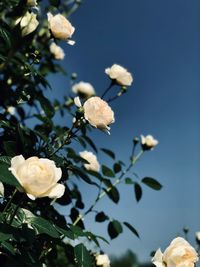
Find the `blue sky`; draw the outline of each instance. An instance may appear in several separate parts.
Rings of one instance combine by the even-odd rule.
[[[141,201],[138,205],[134,198],[133,188],[125,186],[121,187],[121,201],[119,205],[115,205],[106,198],[96,207],[100,210],[104,209],[111,217],[131,222],[140,233],[142,239],[138,240],[125,229],[124,234],[112,241],[110,246],[102,245],[106,252],[118,256],[129,248],[137,253],[141,261],[148,260],[150,251],[160,247],[164,249],[171,240],[187,225],[191,230],[190,241],[194,243],[194,233],[200,229],[199,197],[200,179],[199,175],[200,171],[200,145],[199,141],[200,131],[199,121],[200,77],[199,73],[200,67],[200,2],[196,0],[150,0],[92,0],[85,0],[80,8],[70,19],[76,28],[74,38],[77,44],[73,47],[62,43],[66,56],[63,66],[69,73],[77,72],[79,80],[91,82],[100,96],[109,82],[103,70],[114,63],[118,63],[129,69],[134,77],[134,84],[122,98],[112,103],[112,107],[115,112],[116,122],[112,125],[111,136],[107,136],[99,131],[93,131],[92,136],[99,147],[107,147],[115,151],[119,159],[128,160],[133,136],[144,134],[153,134],[159,141],[159,145],[155,150],[144,155],[143,159],[137,164],[135,170],[141,178],[148,175],[159,180],[164,186],[162,191],[156,192],[144,187],[144,193]],[[54,76],[49,78],[57,96],[70,93],[68,80],[60,75]],[[88,217],[85,222],[92,231],[102,235],[106,232],[106,225],[96,224]],[[95,192],[88,194],[88,187],[83,184],[84,200],[88,203],[94,199]],[[101,153],[98,158],[101,163],[110,163]]]

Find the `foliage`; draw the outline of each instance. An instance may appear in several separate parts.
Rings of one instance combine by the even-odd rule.
[[[141,200],[143,184],[155,190],[160,190],[162,185],[154,179],[146,177],[140,180],[131,170],[147,149],[138,141],[133,140],[133,148],[128,165],[115,157],[114,152],[107,148],[98,148],[90,137],[91,130],[95,130],[84,117],[83,107],[77,107],[71,94],[63,96],[63,101],[47,98],[47,91],[53,90],[48,81],[48,75],[59,73],[66,75],[67,70],[63,69],[57,62],[49,47],[53,40],[57,45],[60,41],[54,38],[48,27],[47,16],[43,14],[50,12],[56,14],[60,12],[67,18],[82,4],[79,0],[65,1],[57,0],[39,1],[36,7],[29,6],[27,0],[9,0],[0,2],[0,13],[1,17],[0,30],[0,85],[1,89],[0,104],[0,180],[3,184],[5,191],[1,198],[0,207],[0,262],[1,266],[57,267],[62,266],[77,266],[86,267],[95,266],[95,250],[88,249],[87,243],[92,243],[94,247],[97,246],[99,251],[101,242],[107,242],[108,237],[101,237],[87,230],[83,220],[91,212],[96,212],[94,218],[97,223],[106,222],[109,238],[113,239],[123,232],[123,226],[127,227],[135,236],[140,237],[137,231],[129,222],[121,222],[108,216],[105,211],[95,211],[96,204],[105,196],[115,203],[119,203],[120,197],[119,184],[123,183],[132,187],[137,201]],[[54,161],[56,166],[62,170],[61,182],[65,187],[64,195],[60,198],[51,199],[47,197],[39,198],[32,200],[26,195],[26,188],[9,169],[11,165],[11,158],[21,154],[25,159],[32,157],[46,158]],[[112,166],[102,165],[99,172],[87,168],[88,161],[79,155],[79,151],[75,151],[72,144],[75,139],[83,150],[92,150],[96,153],[101,151],[104,155],[112,160]],[[18,18],[23,18],[27,11],[35,13],[39,22],[38,28],[23,37],[22,33],[21,24],[16,22]],[[97,197],[90,207],[85,207],[80,186],[80,180],[88,184],[88,192],[94,187],[97,191]],[[105,92],[113,86],[118,88],[118,93],[106,101],[110,103],[125,93],[127,89],[113,81]],[[62,117],[71,116],[71,121],[64,127],[57,124],[54,117],[58,114]],[[68,216],[64,216],[60,211],[59,205],[69,210]],[[71,82],[76,78],[73,75]],[[87,98],[82,98],[83,103]],[[78,178],[76,183],[74,177]]]

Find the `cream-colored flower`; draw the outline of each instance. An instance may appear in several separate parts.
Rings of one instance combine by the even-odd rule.
[[[74,98],[74,103],[78,108],[82,107],[82,105],[79,97],[78,96]]]
[[[59,46],[55,44],[57,43],[55,43],[54,42],[50,44],[50,51],[53,55],[55,59],[59,60],[63,60],[65,56],[64,50]]]
[[[8,106],[10,107],[7,107],[6,111],[11,115],[14,115],[16,111],[16,108],[12,106]]]
[[[33,7],[37,6],[37,1],[35,0],[27,0],[27,5],[31,7]]]
[[[94,127],[100,129],[109,133],[110,127],[107,125],[109,125],[115,121],[114,117],[114,113],[108,103],[103,100],[99,97],[91,97],[85,102],[83,106],[84,112],[84,116],[87,121]]]
[[[197,241],[199,241],[200,243],[200,231],[198,232],[196,232],[196,237]]]
[[[183,238],[179,237],[173,240],[164,252],[163,255],[160,249],[158,249],[155,255],[152,259],[153,264],[158,267],[194,267],[194,265],[198,260],[198,255],[194,248]]]
[[[84,159],[88,161],[88,163],[87,165],[85,162],[84,167],[88,170],[99,172],[100,168],[100,165],[97,159],[96,155],[95,155],[91,152],[87,151],[83,151],[78,154]]]
[[[31,33],[36,30],[37,26],[38,28],[39,23],[36,17],[38,16],[35,13],[31,12],[31,13],[27,11],[24,16],[19,18],[18,20],[17,18],[16,24],[20,23],[21,30],[22,36],[25,36]]]
[[[77,83],[73,85],[72,90],[75,94],[79,94],[81,96],[85,97],[89,97],[93,95],[95,95],[95,91],[93,86],[89,83],[81,81],[82,82]]]
[[[108,255],[104,254],[100,254],[96,256],[96,265],[99,266],[106,267],[110,267],[110,261]]]
[[[31,157],[25,160],[21,154],[12,158],[11,162],[11,166],[9,169],[16,178],[27,194],[29,198],[33,199],[38,198],[44,197],[55,198],[60,198],[64,193],[65,189],[64,185],[57,183],[61,178],[62,174],[61,168],[57,168],[54,161],[48,159],[35,157]]]
[[[73,34],[75,30],[75,29],[72,25],[63,15],[59,14],[58,14],[54,16],[50,13],[47,14],[48,18],[49,26],[53,36],[58,39],[65,40],[70,39]]]
[[[4,197],[4,186],[2,182],[0,182],[0,197]]]
[[[159,142],[155,139],[154,138],[152,135],[147,135],[146,137],[142,135],[141,136],[141,143],[144,150],[150,150],[154,148]]]
[[[109,79],[115,80],[119,85],[126,86],[131,86],[132,82],[133,82],[133,78],[130,72],[129,72],[123,67],[117,64],[115,64],[108,68],[105,69],[105,73],[111,78]]]

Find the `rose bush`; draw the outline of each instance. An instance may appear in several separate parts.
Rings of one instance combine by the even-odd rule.
[[[90,133],[96,128],[109,133],[111,124],[115,121],[114,110],[111,104],[126,92],[126,87],[132,85],[133,79],[131,73],[119,65],[115,65],[105,70],[112,82],[103,92],[96,91],[90,83],[76,81],[77,75],[73,73],[66,78],[66,84],[69,79],[69,90],[57,100],[57,93],[49,82],[49,76],[53,75],[70,73],[64,64],[59,65],[57,60],[64,60],[66,42],[60,45],[61,40],[72,44],[72,37],[76,29],[68,19],[82,2],[77,0],[67,1],[47,1],[9,0],[0,2],[0,85],[1,89],[0,106],[0,266],[5,267],[13,266],[28,267],[53,267],[74,266],[85,267],[100,266],[107,267],[111,264],[108,256],[101,251],[101,242],[107,242],[108,238],[113,239],[118,237],[125,227],[131,231],[135,237],[139,237],[139,233],[129,222],[113,218],[112,211],[108,214],[98,208],[98,204],[104,197],[118,205],[120,199],[119,184],[126,184],[130,186],[130,190],[134,189],[136,202],[141,201],[143,186],[147,186],[155,190],[159,190],[163,187],[156,179],[147,177],[143,178],[133,172],[135,165],[145,152],[155,147],[159,143],[152,137],[134,138],[128,155],[129,159],[126,163],[116,157],[115,153],[108,148],[101,148],[92,139]],[[94,223],[104,223],[107,228],[107,236],[102,237],[90,231],[84,219],[88,214],[93,215]],[[83,198],[82,183],[87,184],[87,193],[94,194],[94,203],[89,203]],[[103,155],[110,158],[109,164],[99,164],[96,154],[103,162],[108,162],[108,158],[103,159]],[[113,93],[110,98],[105,98],[108,91]],[[119,89],[109,91],[114,84]],[[72,92],[78,95],[74,99]],[[63,119],[64,123],[60,123],[59,118]]]

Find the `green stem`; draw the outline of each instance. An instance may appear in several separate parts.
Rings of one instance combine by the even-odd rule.
[[[112,81],[114,80],[112,80],[109,86],[104,92],[101,97],[103,99],[104,96],[108,93],[111,88],[115,83]]]
[[[137,162],[144,152],[145,151],[141,150],[136,157],[134,157],[130,164],[127,168],[125,172],[123,172],[120,176],[112,185],[104,191],[103,192],[99,192],[97,197],[95,201],[88,209],[85,213],[79,215],[76,220],[75,220],[73,224],[74,226],[90,212],[91,212],[96,205],[99,201],[101,199],[109,192],[111,191],[113,187],[120,183],[125,174],[131,169],[136,162]]]
[[[15,189],[10,199],[7,203],[3,211],[3,213],[6,212],[12,202],[12,201],[14,197],[17,192],[17,189]]]
[[[74,127],[74,123],[73,125],[69,131],[66,139],[63,143],[63,144],[60,145],[54,152],[50,154],[49,158],[50,158],[54,155],[67,144],[70,140],[79,130],[79,128],[75,130],[77,131],[73,132]]]

